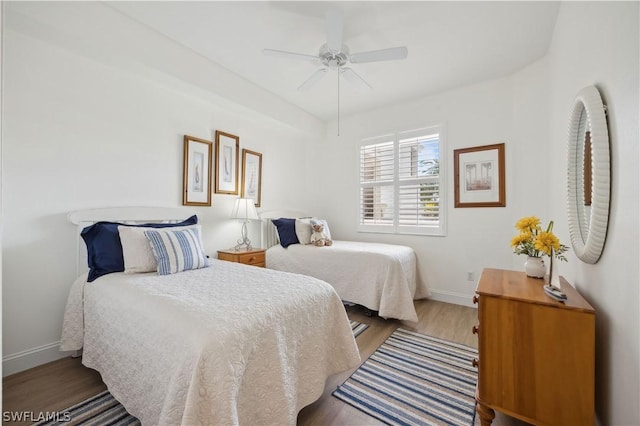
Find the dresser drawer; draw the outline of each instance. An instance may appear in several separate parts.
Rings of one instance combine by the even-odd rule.
[[[237,251],[230,249],[232,250],[224,250],[218,251],[218,259],[222,260],[227,261],[260,267],[266,267],[265,256],[265,250],[263,249],[241,250]]]
[[[256,252],[238,255],[238,259],[237,262],[240,263],[258,266],[265,266],[265,255],[264,251],[262,252]]]

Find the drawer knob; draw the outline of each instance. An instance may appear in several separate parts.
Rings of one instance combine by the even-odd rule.
[[[471,363],[473,367],[477,368],[479,364],[479,361],[478,360],[474,358]]]
[[[251,262],[255,260],[255,257],[251,257],[249,260],[249,262]]]
[[[477,304],[479,300],[479,296],[478,295],[474,295],[472,300],[474,304]]]
[[[478,325],[476,325],[472,327],[472,333],[474,334],[478,334],[479,329]]]

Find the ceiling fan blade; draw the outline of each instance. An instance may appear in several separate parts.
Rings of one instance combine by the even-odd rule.
[[[316,56],[298,53],[292,52],[284,51],[269,49],[263,49],[263,54],[273,56],[284,57],[299,60],[303,60],[311,62],[319,62],[319,58]]]
[[[341,69],[341,72],[345,79],[359,88],[363,88],[372,89],[372,86],[358,74],[352,69],[347,67]]]
[[[369,51],[352,54],[350,56],[350,61],[353,63],[363,63],[370,62],[394,60],[405,59],[408,53],[408,49],[403,46],[401,47],[389,48],[385,49]]]
[[[327,68],[321,68],[317,70],[310,76],[310,77],[297,88],[297,90],[302,91],[309,89],[312,86],[324,76],[327,72]]]
[[[343,30],[343,15],[339,9],[329,9],[326,13],[326,22],[327,44],[327,49],[332,53],[337,53],[342,50]]]

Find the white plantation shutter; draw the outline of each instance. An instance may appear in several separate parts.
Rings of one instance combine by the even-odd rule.
[[[390,141],[371,145],[366,145],[361,147],[361,182],[388,181],[392,181],[394,177],[394,142]]]
[[[435,127],[364,140],[360,147],[359,160],[360,166],[359,231],[444,235],[443,195],[444,191],[441,166],[442,162],[440,153],[444,153],[441,127]]]
[[[395,169],[394,158],[395,143],[391,140],[362,146],[360,150],[360,181],[361,187],[360,202],[361,224],[380,226],[394,226],[394,193],[393,189]]]

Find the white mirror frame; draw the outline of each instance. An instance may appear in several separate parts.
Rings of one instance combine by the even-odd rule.
[[[569,228],[572,244],[576,255],[584,262],[593,264],[598,261],[602,253],[606,237],[608,224],[610,197],[610,151],[607,122],[605,112],[605,108],[599,92],[595,86],[588,86],[580,91],[575,99],[569,119],[567,165],[568,174],[567,179],[567,205]],[[578,171],[584,172],[582,161],[576,154],[582,148],[578,145],[584,143],[585,135],[578,135],[580,118],[583,111],[587,114],[587,130],[591,132],[592,178],[592,201],[589,221],[587,229],[580,229],[586,225],[581,223],[578,209],[584,208],[584,197],[583,188],[578,188],[578,183],[582,181],[582,176],[578,176]],[[587,232],[586,240],[581,236]]]

